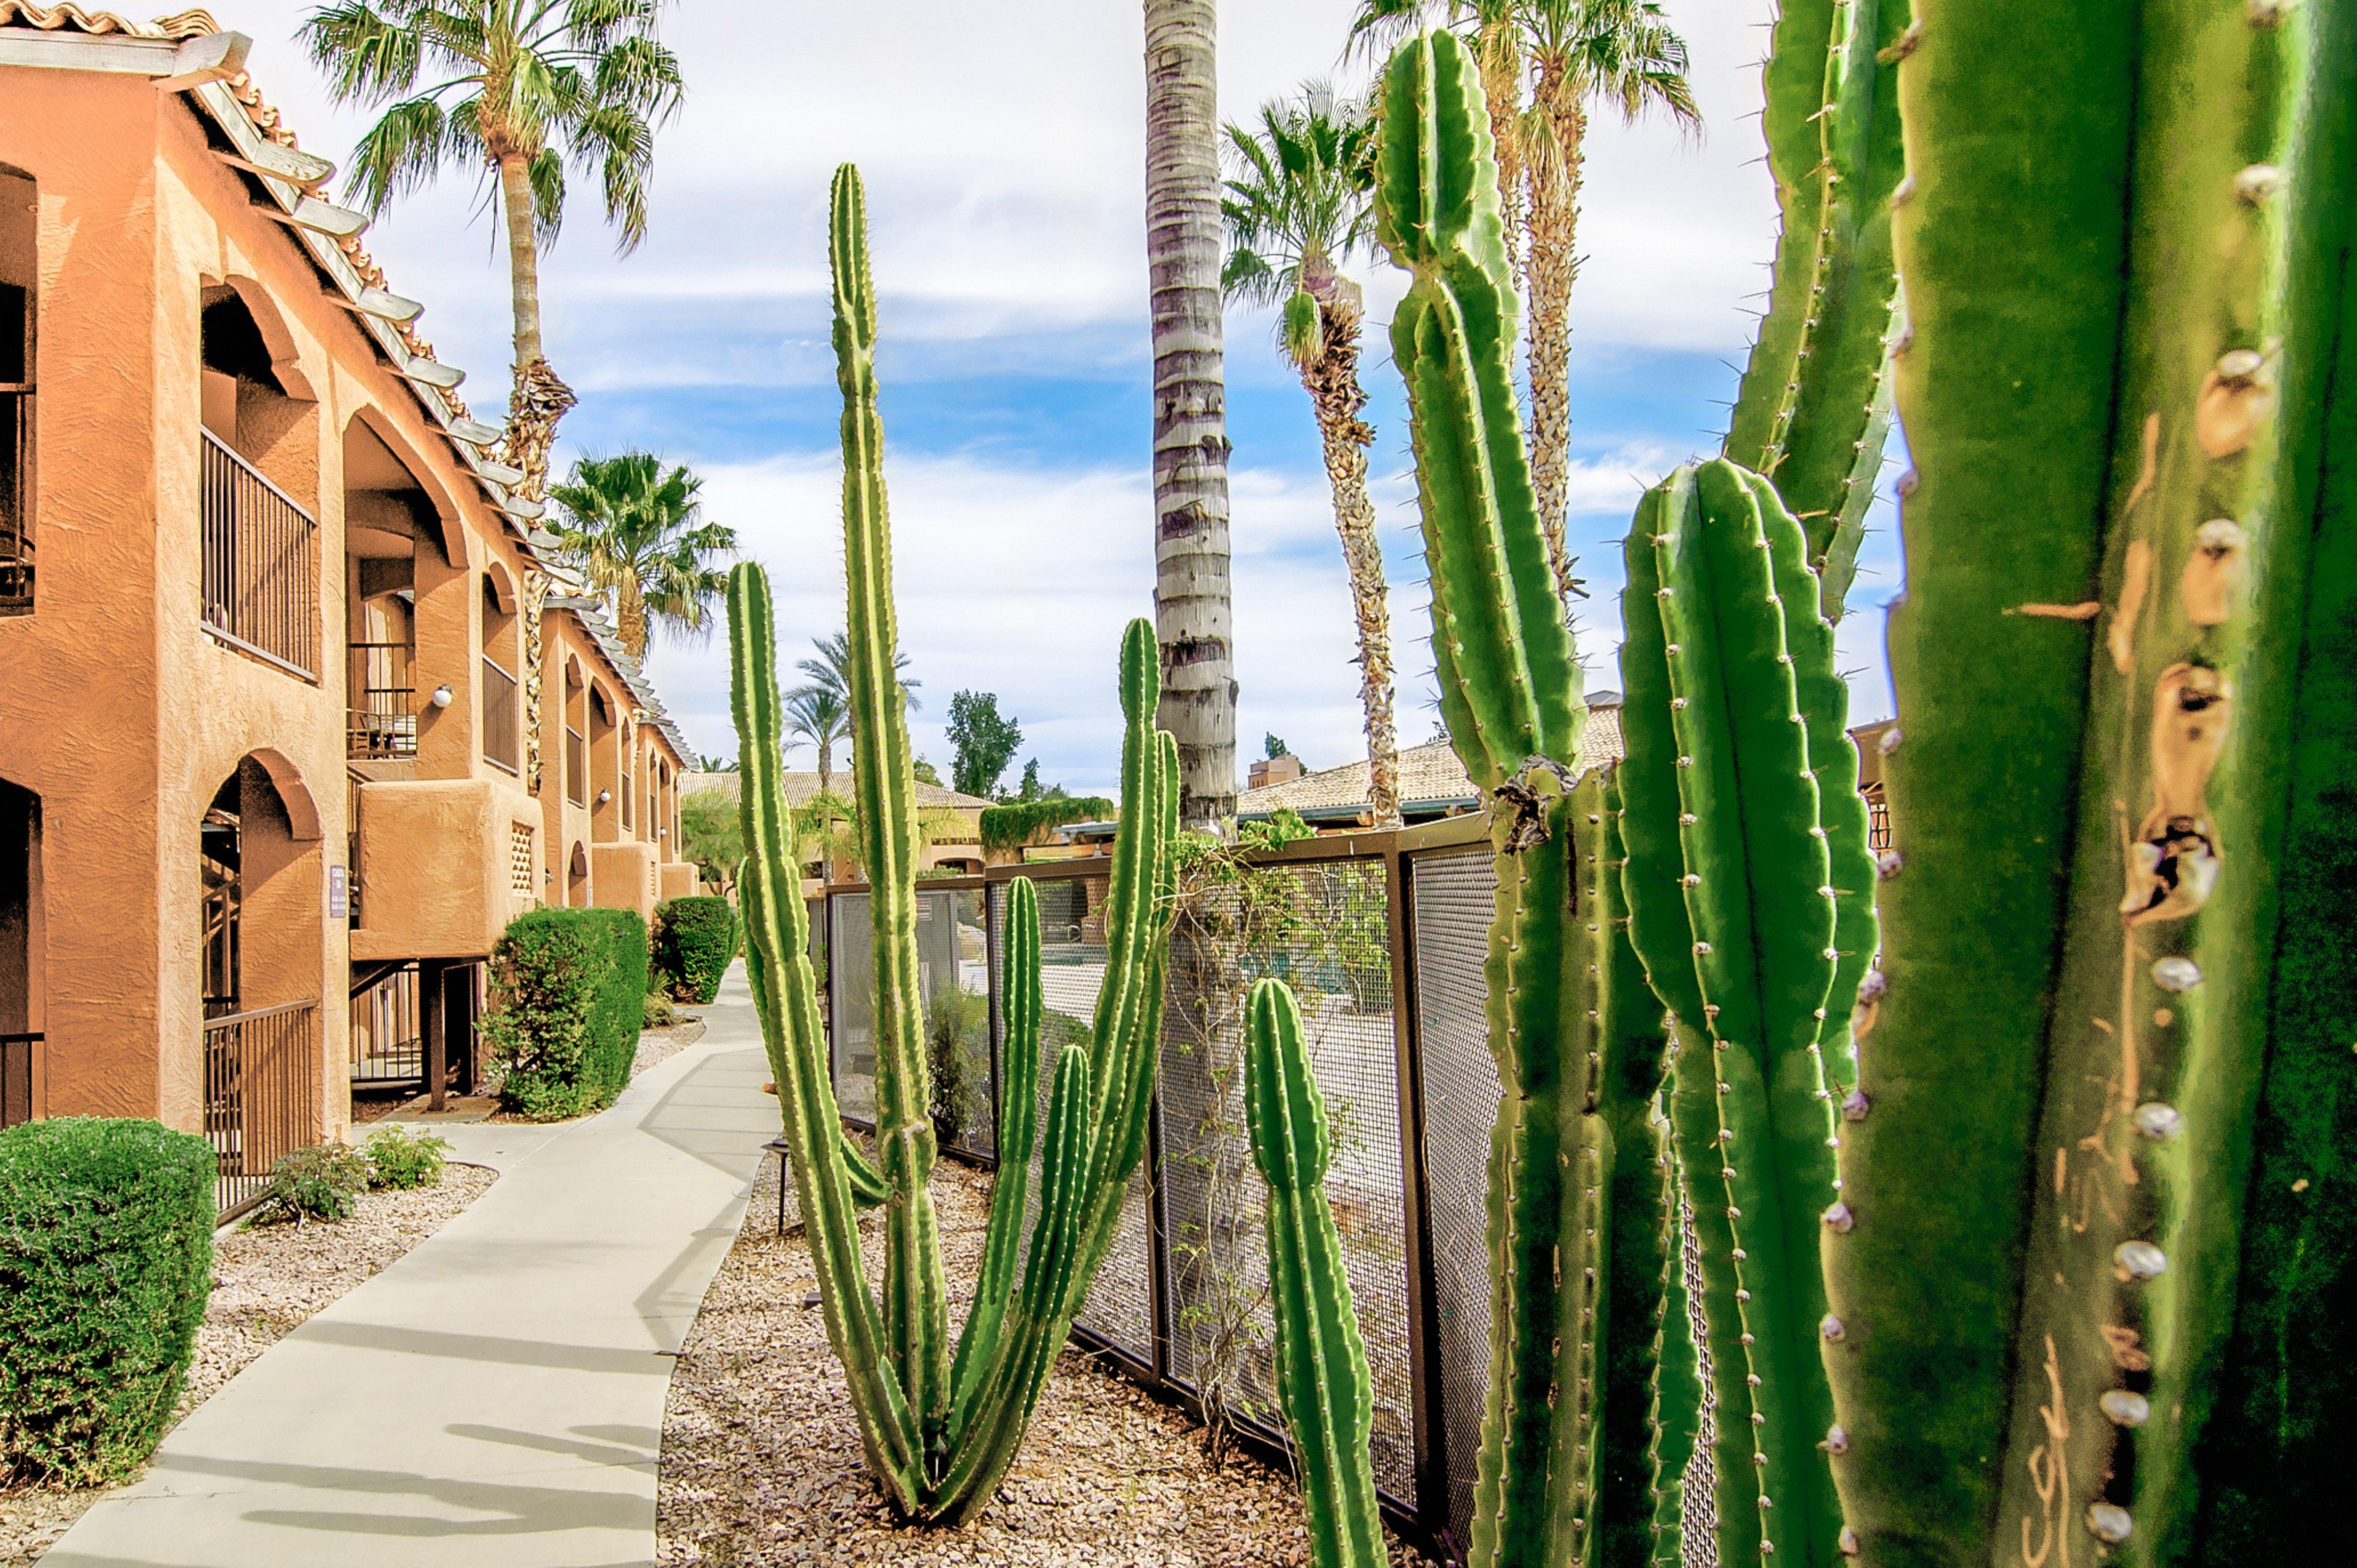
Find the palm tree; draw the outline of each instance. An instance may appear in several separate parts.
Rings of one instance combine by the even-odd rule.
[[[1191,828],[1211,828],[1232,815],[1236,783],[1235,721],[1221,272],[1222,243],[1216,88],[1216,0],[1143,0],[1146,76],[1146,222],[1154,371],[1153,467],[1156,521],[1156,626],[1164,681],[1157,722],[1175,735],[1179,755],[1181,822]]]
[[[576,463],[568,482],[552,487],[551,495],[566,517],[554,530],[565,555],[597,593],[613,595],[619,634],[632,657],[644,658],[651,618],[689,636],[704,634],[727,585],[720,562],[737,546],[733,529],[701,520],[700,479],[681,465],[665,473],[652,454],[628,451],[610,459],[585,458]]]
[[[335,0],[310,12],[299,34],[337,102],[387,106],[356,147],[347,196],[371,214],[457,165],[484,165],[497,183],[510,259],[515,365],[504,456],[526,476],[517,491],[534,499],[543,493],[555,424],[575,400],[544,357],[536,252],[554,239],[562,218],[566,166],[598,173],[608,218],[625,253],[645,238],[653,130],[677,112],[683,92],[677,60],[654,35],[662,0]]]
[[[1367,105],[1337,105],[1326,85],[1312,84],[1298,100],[1265,104],[1257,131],[1232,123],[1225,129],[1235,173],[1222,205],[1231,240],[1222,283],[1230,297],[1282,308],[1281,344],[1310,396],[1320,430],[1335,515],[1354,602],[1373,814],[1378,828],[1400,825],[1386,584],[1366,474],[1373,432],[1360,415],[1368,400],[1358,375],[1363,308],[1361,286],[1338,270],[1345,260],[1367,248],[1372,226],[1371,163],[1375,124]]]
[[[1629,124],[1660,110],[1692,134],[1701,122],[1686,77],[1688,50],[1654,0],[1514,0],[1533,74],[1533,103],[1520,136],[1528,188],[1526,266],[1529,315],[1530,444],[1534,487],[1552,565],[1566,605],[1574,596],[1585,597],[1567,550],[1569,297],[1579,268],[1575,239],[1589,104],[1613,106]]]
[[[828,693],[845,708],[845,735],[850,733],[851,659],[846,635],[841,632],[813,639],[818,656],[799,660],[796,667],[810,679],[808,683],[789,693],[790,697],[813,689]],[[904,700],[909,711],[920,711],[922,705],[914,693],[922,682],[902,678],[899,682]],[[895,672],[906,669],[910,660],[906,653],[895,651]]]
[[[788,732],[816,749],[822,795],[832,794],[833,749],[849,736],[849,711],[839,698],[819,688],[804,687],[790,694],[784,704]]]

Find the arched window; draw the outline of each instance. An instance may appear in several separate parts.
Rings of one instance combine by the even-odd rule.
[[[515,650],[516,621],[511,593],[502,593],[500,580],[488,571],[482,580],[482,736],[485,758],[510,773],[521,773],[522,765],[520,683],[516,673],[521,665]]]
[[[32,531],[33,489],[38,190],[32,178],[0,165],[0,615],[29,614],[33,608],[34,563]]]

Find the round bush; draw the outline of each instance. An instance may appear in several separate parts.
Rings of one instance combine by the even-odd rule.
[[[290,1152],[277,1159],[258,1215],[301,1222],[311,1218],[334,1222],[348,1218],[361,1195],[369,1188],[372,1177],[370,1165],[358,1151],[341,1143],[327,1143]]]
[[[736,954],[740,933],[734,908],[726,898],[698,896],[677,898],[666,902],[657,908],[654,963],[671,994],[679,1001],[707,1004],[716,999],[723,976]]]
[[[603,1109],[627,1083],[642,1023],[649,951],[646,928],[633,910],[568,908],[533,910],[512,920],[494,947],[489,970],[494,1005],[481,1025],[506,1075],[500,1092],[507,1108],[537,1120],[561,1119]]]
[[[0,1131],[0,1473],[73,1487],[112,1482],[136,1471],[158,1442],[179,1394],[210,1288],[216,1159],[207,1142],[143,1120],[58,1118]]]
[[[407,1191],[441,1183],[447,1155],[452,1145],[443,1139],[396,1124],[375,1133],[362,1145],[361,1153],[367,1163],[372,1187]]]

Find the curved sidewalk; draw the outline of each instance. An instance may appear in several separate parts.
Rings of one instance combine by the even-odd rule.
[[[612,1109],[559,1128],[491,1123],[438,1128],[462,1159],[498,1167],[502,1177],[460,1218],[272,1348],[169,1434],[142,1480],[98,1503],[43,1559],[44,1568],[635,1568],[653,1563],[657,1452],[673,1360],[739,1226],[751,1174],[780,1122],[741,964],[732,970],[701,1041],[635,1079]]]

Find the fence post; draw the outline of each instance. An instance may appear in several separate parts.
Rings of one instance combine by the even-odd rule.
[[[436,960],[419,961],[419,1006],[429,1112],[439,1113],[447,1110],[447,1052],[446,962]]]
[[[1413,860],[1396,847],[1396,838],[1384,854],[1399,1112],[1398,1123],[1405,1215],[1405,1233],[1412,1410],[1415,1455],[1416,1516],[1427,1538],[1437,1541],[1448,1540],[1450,1489],[1437,1305],[1437,1283],[1433,1262],[1421,1064],[1422,1041],[1416,1004],[1412,887]]]

